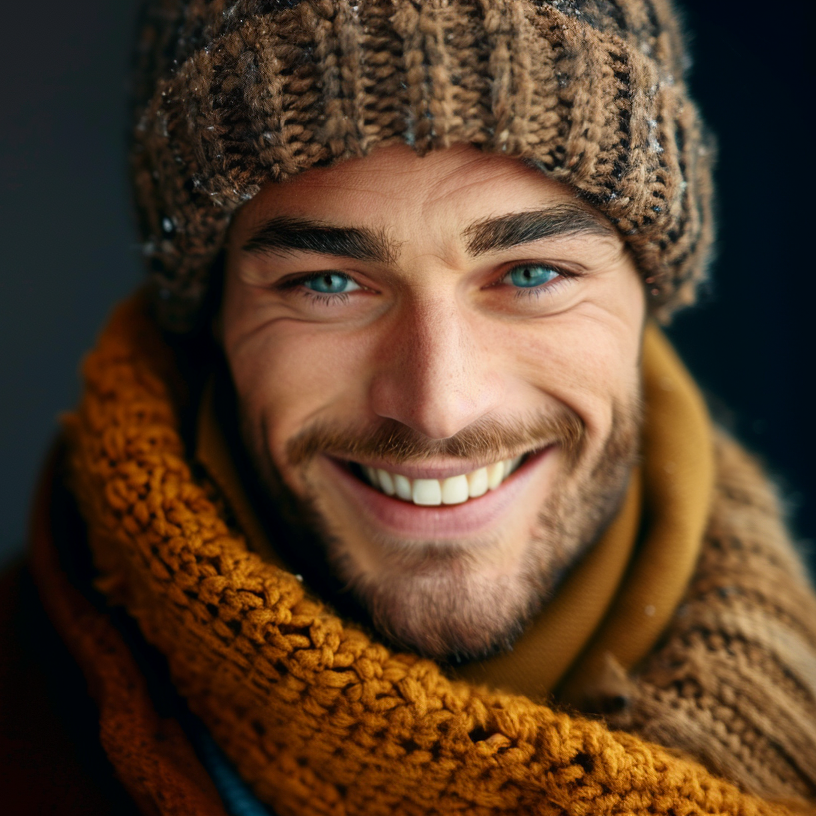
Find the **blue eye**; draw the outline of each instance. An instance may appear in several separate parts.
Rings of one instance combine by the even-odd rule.
[[[352,279],[342,274],[333,272],[325,272],[303,281],[303,285],[307,288],[315,292],[322,294],[344,294],[360,288]]]
[[[515,286],[526,288],[531,288],[540,286],[547,283],[560,276],[559,272],[547,266],[539,264],[525,264],[513,268],[506,276],[506,280]]]

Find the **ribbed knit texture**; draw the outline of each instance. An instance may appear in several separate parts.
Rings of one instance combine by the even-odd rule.
[[[754,462],[733,441],[723,438],[718,451],[719,476],[702,557],[686,597],[664,638],[665,643],[642,664],[634,678],[623,680],[610,671],[602,704],[611,726],[628,729],[664,745],[673,745],[703,759],[715,772],[739,781],[745,788],[769,796],[801,795],[816,803],[816,604],[801,561],[793,550],[779,515],[776,497]]]
[[[79,414],[68,422],[74,489],[89,526],[89,540],[102,576],[98,586],[136,618],[146,638],[166,655],[177,687],[260,798],[284,816],[323,814],[585,814],[755,814],[787,812],[780,806],[761,803],[692,762],[629,733],[611,732],[603,723],[561,713],[527,699],[448,680],[435,664],[412,655],[392,652],[306,596],[299,580],[249,552],[241,536],[227,527],[204,487],[195,483],[186,460],[171,393],[178,385],[172,357],[145,313],[145,303],[136,300],[118,311],[85,367],[87,389]],[[801,644],[812,644],[813,596],[801,591],[803,622],[784,613],[785,605],[746,610],[745,619],[764,617],[789,639],[788,661],[766,671],[768,660],[781,657],[776,645],[756,639],[749,644],[750,667],[738,659],[732,668],[752,672],[754,695],[767,695],[776,706],[769,684],[782,677],[802,721],[811,720],[813,699],[802,684],[814,652]],[[729,665],[727,616],[715,616],[679,641],[672,669],[687,663],[686,676],[703,686],[712,682],[691,670],[706,671],[698,641]],[[718,547],[750,564],[751,541],[731,541],[736,533],[714,527]],[[660,706],[660,694],[704,700],[657,682],[638,691],[665,716],[672,706]],[[781,537],[773,563],[792,577],[800,566]],[[745,722],[743,701],[734,701],[718,722]],[[751,569],[738,591],[754,596],[764,577]],[[805,764],[810,746],[793,731],[791,747]],[[787,793],[806,788],[808,772],[800,768]],[[768,733],[759,730],[755,744],[768,750]],[[699,582],[719,589],[714,576],[703,574]],[[676,739],[666,719],[667,743]],[[787,636],[801,634],[799,645]]]
[[[305,170],[371,152],[376,146],[406,142],[420,154],[460,142],[529,161],[550,177],[569,184],[616,225],[631,249],[644,278],[653,312],[662,318],[694,299],[695,287],[703,277],[711,238],[711,149],[683,80],[685,57],[673,10],[667,0],[299,0],[152,0],[145,14],[137,75],[133,159],[135,192],[162,323],[178,330],[190,328],[200,310],[232,213],[269,181],[280,181]]]

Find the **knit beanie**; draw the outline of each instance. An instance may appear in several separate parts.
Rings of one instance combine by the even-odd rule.
[[[646,285],[652,314],[665,320],[680,306],[691,303],[704,274],[712,236],[711,195],[711,146],[683,81],[686,61],[676,13],[668,0],[149,0],[144,10],[137,59],[132,159],[135,194],[159,319],[164,327],[181,333],[192,328],[212,287],[232,213],[270,181],[282,181],[306,170],[365,155],[381,145],[407,143],[420,155],[458,143],[523,160],[553,179],[567,184],[615,225],[629,247]]]

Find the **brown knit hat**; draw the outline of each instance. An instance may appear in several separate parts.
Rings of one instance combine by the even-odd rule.
[[[569,184],[616,225],[630,247],[650,293],[651,311],[663,319],[694,298],[696,284],[703,278],[711,240],[711,147],[683,80],[685,58],[676,15],[668,0],[150,0],[145,10],[137,73],[133,166],[136,197],[162,324],[177,331],[189,330],[198,315],[233,212],[270,180],[282,180],[310,168],[369,153],[377,146],[404,141],[420,154],[461,142],[528,161],[550,177]]]

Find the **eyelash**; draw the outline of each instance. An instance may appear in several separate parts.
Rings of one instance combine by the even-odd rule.
[[[323,306],[327,306],[347,302],[349,298],[349,293],[319,293],[312,291],[303,289],[298,291],[300,295],[305,297],[315,304]]]
[[[515,299],[529,299],[533,298],[537,300],[543,295],[550,296],[558,289],[568,284],[570,280],[582,277],[579,273],[572,271],[551,263],[537,262],[522,262],[515,264],[507,269],[501,277],[493,286],[500,285],[507,276],[516,269],[525,266],[531,266],[535,265],[545,267],[554,271],[559,275],[558,279],[533,288],[518,287],[513,295]]]
[[[278,284],[276,288],[281,291],[290,292],[307,299],[317,306],[328,306],[347,302],[349,298],[349,293],[319,293],[302,286],[308,281],[317,279],[325,275],[326,271],[320,271],[284,281]],[[352,277],[343,273],[335,273],[341,274],[352,281]]]
[[[542,295],[547,296],[552,296],[555,291],[566,285],[569,279],[578,277],[574,275],[567,275],[560,272],[561,277],[557,280],[539,287],[526,289],[520,289],[514,294],[514,298],[519,299],[525,298],[538,300]]]
[[[348,303],[350,293],[319,293],[302,286],[307,282],[318,278],[324,275],[324,270],[284,281],[276,286],[280,290],[294,293],[307,299],[313,304],[319,306],[329,306]],[[555,289],[559,289],[571,279],[581,277],[578,273],[550,263],[540,263],[535,265],[544,266],[556,272],[560,276],[557,280],[535,287],[524,288],[519,286],[514,293],[514,299],[538,299],[543,295],[551,295]],[[515,264],[506,270],[499,280],[489,286],[498,286],[513,270],[526,265],[534,265],[531,262]],[[353,280],[351,276],[344,273],[336,273]]]

